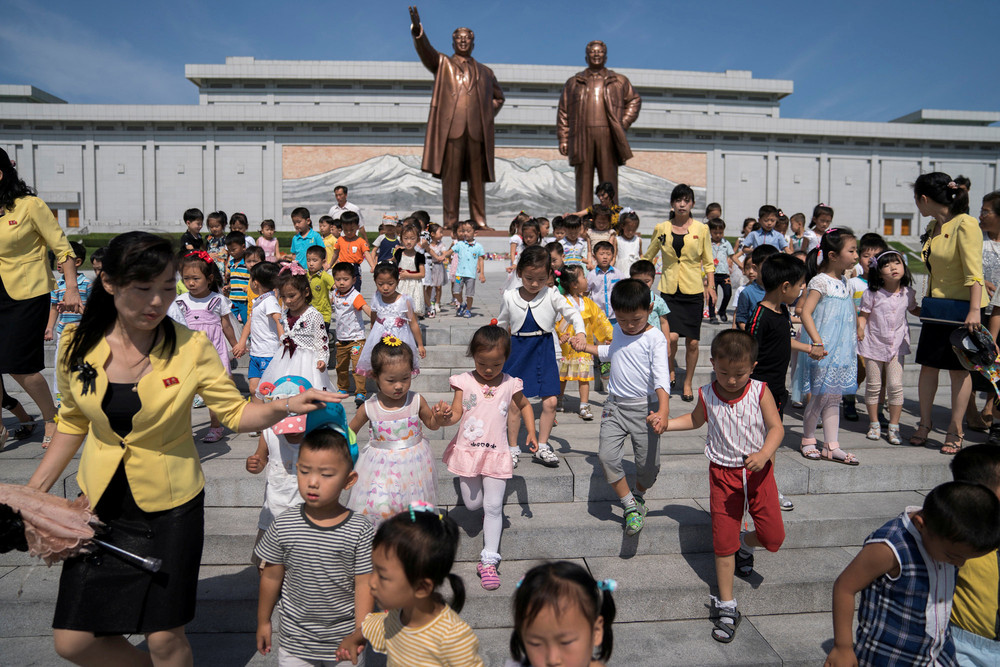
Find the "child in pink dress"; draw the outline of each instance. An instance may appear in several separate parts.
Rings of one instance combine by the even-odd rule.
[[[477,569],[484,590],[494,590],[501,585],[497,571],[501,557],[498,552],[503,522],[502,510],[507,480],[512,477],[513,467],[508,448],[507,417],[511,404],[521,412],[528,430],[527,443],[537,448],[532,407],[522,393],[522,381],[501,371],[510,351],[510,335],[493,320],[492,324],[478,329],[471,340],[468,353],[475,361],[475,370],[452,376],[450,383],[455,392],[452,406],[442,401],[434,408],[439,423],[450,425],[460,421],[460,428],[442,456],[448,470],[459,477],[463,502],[468,510],[484,509],[484,547]]]

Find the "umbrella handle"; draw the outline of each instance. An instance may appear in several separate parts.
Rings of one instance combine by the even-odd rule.
[[[92,538],[90,541],[100,547],[120,557],[131,564],[149,572],[154,573],[158,572],[162,566],[162,559],[151,557],[143,557],[130,552],[96,538]]]

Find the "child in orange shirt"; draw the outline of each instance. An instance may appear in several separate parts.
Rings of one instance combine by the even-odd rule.
[[[367,261],[374,271],[375,264],[368,253],[369,249],[367,238],[362,238],[357,235],[360,219],[356,212],[347,211],[340,218],[343,232],[336,242],[336,249],[335,254],[330,263],[331,266],[339,262],[347,262],[354,265],[355,283],[355,289],[361,292],[361,273],[360,266],[363,261]]]

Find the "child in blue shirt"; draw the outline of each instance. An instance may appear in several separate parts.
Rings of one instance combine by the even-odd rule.
[[[765,290],[761,281],[760,268],[766,258],[780,252],[777,248],[767,244],[756,246],[744,266],[744,272],[748,277],[753,275],[753,279],[740,293],[734,316],[734,323],[737,328],[745,329],[748,321],[765,295]]]
[[[742,255],[748,255],[755,248],[765,244],[774,246],[778,251],[786,251],[788,243],[783,234],[774,229],[778,216],[778,209],[774,206],[765,204],[759,208],[758,222],[761,228],[752,231],[743,239],[741,249],[737,254],[737,258]]]
[[[461,221],[456,226],[455,233],[458,240],[446,254],[446,258],[455,255],[457,262],[456,276],[452,288],[454,298],[460,302],[464,287],[466,302],[460,304],[456,312],[457,317],[472,318],[471,309],[475,292],[475,280],[478,275],[479,281],[485,283],[484,263],[485,253],[483,246],[475,240],[475,230],[472,221]]]
[[[297,207],[292,211],[291,218],[296,234],[292,239],[289,254],[283,255],[286,260],[294,260],[304,269],[307,264],[307,251],[309,247],[316,246],[325,247],[324,239],[312,226],[309,209],[303,207]]]

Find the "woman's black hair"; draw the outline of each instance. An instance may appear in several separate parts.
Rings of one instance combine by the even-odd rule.
[[[616,193],[614,185],[610,182],[601,182],[595,189],[595,196],[599,196],[602,192],[608,196],[610,200],[614,201]]]
[[[597,581],[581,566],[568,561],[554,561],[535,566],[525,575],[514,594],[513,605],[514,627],[511,635],[510,648],[512,657],[523,665],[527,664],[527,653],[521,633],[534,621],[542,610],[550,607],[558,617],[570,604],[576,604],[592,628],[599,618],[603,618],[603,636],[595,658],[601,661],[607,661],[611,658],[613,646],[613,623],[616,613],[616,608],[611,592],[600,588]]]
[[[806,262],[807,266],[806,282],[808,282],[828,265],[830,253],[838,253],[843,250],[847,240],[855,238],[854,232],[847,227],[828,228],[820,237],[819,247],[813,249],[808,253]],[[822,252],[822,260],[818,262],[817,258],[820,251]]]
[[[880,268],[886,264],[894,260],[900,262],[903,266],[904,271],[900,281],[900,286],[907,287],[913,283],[912,275],[904,258],[900,252],[889,248],[870,260],[867,278],[868,284],[868,289],[875,292],[884,287],[884,282],[881,276]]]
[[[63,356],[63,364],[68,369],[83,363],[86,356],[110,330],[116,321],[118,315],[113,296],[103,288],[104,279],[116,287],[124,287],[135,282],[150,282],[165,271],[176,272],[177,260],[169,240],[143,231],[132,231],[117,236],[107,245],[103,263],[101,279],[95,280],[80,322]],[[150,351],[162,342],[166,356],[171,357],[176,350],[177,338],[172,319],[164,317],[158,325]]]
[[[969,203],[968,190],[962,187],[947,174],[942,172],[932,172],[919,175],[913,185],[913,191],[916,198],[923,196],[936,203],[948,207],[949,215],[953,217],[969,210]],[[932,222],[920,238],[921,245],[925,245],[937,222]]]
[[[509,357],[510,349],[510,335],[507,330],[492,323],[479,328],[474,334],[467,349],[467,357],[474,357],[477,353],[492,350],[498,347],[503,348],[505,358]]]
[[[17,172],[15,163],[11,161],[6,151],[0,147],[0,194],[0,215],[13,209],[16,201],[23,197],[35,195],[35,191],[20,178]]]
[[[414,360],[412,347],[397,338],[393,344],[387,344],[384,337],[373,348],[370,361],[372,373],[376,376],[380,375],[385,366],[397,361],[402,361],[408,364],[412,371]]]
[[[682,183],[675,186],[671,192],[670,201],[671,206],[675,201],[689,199],[693,204],[695,201],[695,197],[693,189],[687,184]],[[672,220],[675,218],[675,213],[672,208],[669,214],[669,219]]]
[[[526,268],[545,268],[547,273],[551,273],[551,257],[548,251],[541,246],[535,245],[524,249],[518,261],[516,271],[519,276]]]
[[[433,595],[439,602],[444,603],[444,598],[436,591],[447,579],[452,590],[453,598],[449,605],[457,612],[461,612],[465,599],[465,590],[463,580],[451,572],[457,552],[459,537],[459,528],[452,518],[439,514],[435,507],[432,511],[416,510],[403,511],[384,522],[377,530],[371,546],[373,552],[380,548],[394,555],[400,562],[407,580],[413,588],[426,579],[430,580],[435,590]]]
[[[815,227],[816,218],[822,215],[829,215],[832,219],[834,216],[834,208],[821,203],[814,207],[809,225],[809,229]]]
[[[397,265],[392,262],[384,261],[378,264],[377,264],[373,271],[373,282],[383,275],[389,275],[397,282],[399,282],[399,270]]]
[[[585,276],[584,267],[576,264],[571,264],[563,267],[556,278],[557,283],[568,296],[571,292],[569,287],[580,279],[579,278]]]
[[[192,253],[185,253],[180,257],[178,269],[183,280],[183,271],[186,266],[195,266],[200,269],[208,282],[208,286],[210,291],[222,293],[223,285],[223,278],[221,272],[215,262],[211,260],[207,261]]]

